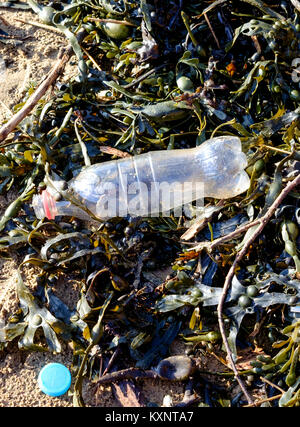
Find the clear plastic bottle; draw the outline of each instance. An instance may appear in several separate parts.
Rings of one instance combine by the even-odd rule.
[[[86,167],[74,178],[68,184],[68,190],[84,204],[96,217],[103,219],[118,216],[155,216],[161,212],[166,212],[205,197],[224,199],[233,197],[246,191],[249,187],[249,178],[245,170],[247,163],[246,155],[242,152],[240,138],[230,136],[223,136],[209,139],[196,148],[159,151],[155,151],[131,157],[101,163]],[[57,215],[69,215],[88,220],[89,215],[83,210],[65,200],[56,201],[55,193],[60,193],[61,182],[53,182],[51,187],[33,198],[33,206],[37,217],[52,219]]]

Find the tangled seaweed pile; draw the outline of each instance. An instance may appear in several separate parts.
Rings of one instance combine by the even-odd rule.
[[[300,140],[299,117],[300,10],[298,0],[284,1],[275,6],[259,0],[216,1],[152,0],[40,2],[2,2],[5,7],[33,8],[41,24],[66,35],[72,49],[60,57],[61,62],[46,82],[55,83],[55,90],[44,97],[40,87],[30,87],[23,103],[15,107],[15,117],[0,128],[0,193],[16,188],[20,195],[6,210],[0,221],[0,250],[6,257],[13,249],[22,259],[17,287],[21,310],[11,315],[0,334],[0,347],[3,352],[10,341],[17,340],[20,350],[61,352],[61,340],[72,343],[74,351],[72,392],[75,406],[83,406],[82,381],[84,376],[98,384],[145,377],[192,381],[192,394],[181,405],[236,406],[253,405],[251,390],[267,385],[265,401],[253,403],[276,406],[299,406],[300,400],[299,333],[300,292],[299,227]],[[108,221],[86,223],[67,217],[38,221],[31,206],[32,196],[45,188],[44,177],[50,171],[67,181],[78,174],[83,166],[152,150],[195,147],[215,135],[239,135],[247,159],[251,184],[247,193],[225,201],[206,199],[204,209],[194,212],[191,205],[190,217],[114,218]],[[75,312],[66,306],[54,293],[52,287],[60,275],[75,272],[80,275],[82,286]],[[198,362],[198,354],[214,354],[224,365],[224,372],[204,372]],[[78,64],[78,76],[66,84],[60,84],[58,78],[72,51]],[[21,272],[25,263],[40,269],[34,295],[23,283]],[[168,349],[176,337],[187,343],[187,355],[168,358]],[[238,369],[236,363],[242,348],[249,348],[253,358],[247,369]],[[163,281],[156,280],[153,271],[169,267],[173,270]],[[115,373],[103,375],[102,363],[114,364]],[[232,397],[231,389],[237,380],[243,392]],[[222,385],[214,383],[216,378],[227,378]],[[8,36],[0,34],[0,38],[8,42]]]

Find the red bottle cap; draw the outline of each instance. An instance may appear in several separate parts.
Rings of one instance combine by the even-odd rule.
[[[56,202],[54,198],[47,190],[43,190],[41,194],[42,202],[43,202],[43,206],[46,218],[51,219],[51,220],[55,218],[56,215],[58,214],[56,206]]]

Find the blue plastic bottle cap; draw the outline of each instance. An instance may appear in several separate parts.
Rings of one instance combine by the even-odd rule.
[[[59,363],[49,363],[43,367],[39,374],[38,380],[38,384],[41,390],[46,394],[52,396],[59,396],[67,392],[71,384],[71,375],[68,369],[63,365]]]

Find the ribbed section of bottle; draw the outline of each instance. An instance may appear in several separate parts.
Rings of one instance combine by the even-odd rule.
[[[225,136],[211,139],[202,144],[198,147],[190,149],[155,151],[140,155],[94,165],[86,168],[75,178],[70,182],[70,186],[92,212],[100,218],[131,215],[132,216],[154,216],[160,212],[165,212],[205,197],[220,198],[229,198],[246,191],[249,186],[249,178],[244,169],[247,165],[246,155],[241,152],[241,143],[238,137]]]

